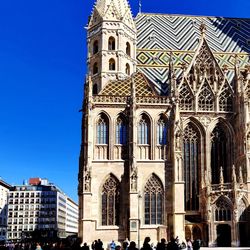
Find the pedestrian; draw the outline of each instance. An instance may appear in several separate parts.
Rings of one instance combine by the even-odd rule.
[[[187,248],[188,250],[192,250],[193,249],[191,240],[189,239],[187,239]]]
[[[156,250],[165,250],[166,248],[166,239],[162,238],[160,242],[159,241],[156,247]]]
[[[130,250],[138,250],[138,248],[136,248],[136,243],[133,241],[131,241],[127,249]]]
[[[152,250],[152,249],[149,243],[151,239],[149,238],[151,237],[145,237],[142,249],[145,250]]]
[[[41,243],[37,243],[36,245],[36,249],[34,250],[42,250],[42,248],[40,244]]]
[[[116,244],[113,239],[109,245],[109,249],[111,250],[115,250],[116,246]]]

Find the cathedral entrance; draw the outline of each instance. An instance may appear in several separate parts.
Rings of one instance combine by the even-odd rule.
[[[231,227],[227,224],[221,224],[217,226],[217,246],[220,247],[231,247]]]
[[[239,226],[239,230],[240,242],[240,246],[242,247],[246,247],[247,245],[248,238],[247,233],[247,224],[245,223],[240,223]]]

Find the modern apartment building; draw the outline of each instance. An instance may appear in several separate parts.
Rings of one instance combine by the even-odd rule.
[[[8,193],[11,186],[2,180],[0,178],[0,241],[4,241],[6,240],[7,232],[7,224],[8,206]]]
[[[50,183],[47,179],[35,178],[31,178],[28,184],[21,185],[12,187],[9,193],[8,225],[8,239],[14,241],[32,237],[44,237],[49,238],[56,237],[63,238],[71,234],[66,231],[66,225],[67,215],[66,211],[67,207],[67,201],[68,197],[56,186]],[[78,219],[78,210],[76,208],[74,217],[75,215]],[[77,222],[74,226],[78,228]]]
[[[77,235],[78,233],[78,206],[73,200],[68,197],[67,196],[66,205],[66,236],[73,235]]]

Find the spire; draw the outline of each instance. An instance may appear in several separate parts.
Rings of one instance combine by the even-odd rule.
[[[139,15],[142,11],[142,4],[141,0],[139,0]]]
[[[131,11],[131,9],[127,0],[96,0],[96,2],[94,7],[94,11],[98,12],[99,16],[103,18],[103,19],[107,19],[114,18],[118,20],[122,20],[126,15],[128,11],[132,18]]]

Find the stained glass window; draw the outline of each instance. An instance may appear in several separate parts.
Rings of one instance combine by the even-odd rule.
[[[107,118],[103,115],[101,115],[98,120],[97,125],[97,132],[96,130],[97,138],[97,144],[108,144],[108,125]]]
[[[116,144],[120,144],[124,145],[127,144],[127,125],[125,119],[121,117],[119,117],[116,122]]]
[[[184,156],[184,169],[185,191],[185,209],[188,211],[195,211],[199,209],[199,198],[198,200],[199,192],[199,167],[199,158],[200,142],[200,138],[198,133],[194,127],[190,124],[189,123],[184,132],[183,142]]]
[[[138,126],[138,144],[149,144],[149,139],[150,125],[149,120],[144,114],[141,118],[141,119]]]
[[[144,191],[144,206],[145,216],[144,214],[145,220],[145,224],[163,224],[163,189],[161,181],[154,175],[153,174],[146,184]]]
[[[106,181],[102,189],[102,225],[118,225],[119,223],[119,210],[120,202],[119,183],[114,176],[110,176]]]
[[[162,117],[158,120],[157,125],[157,144],[160,145],[166,145],[167,143],[167,125],[166,120]]]

